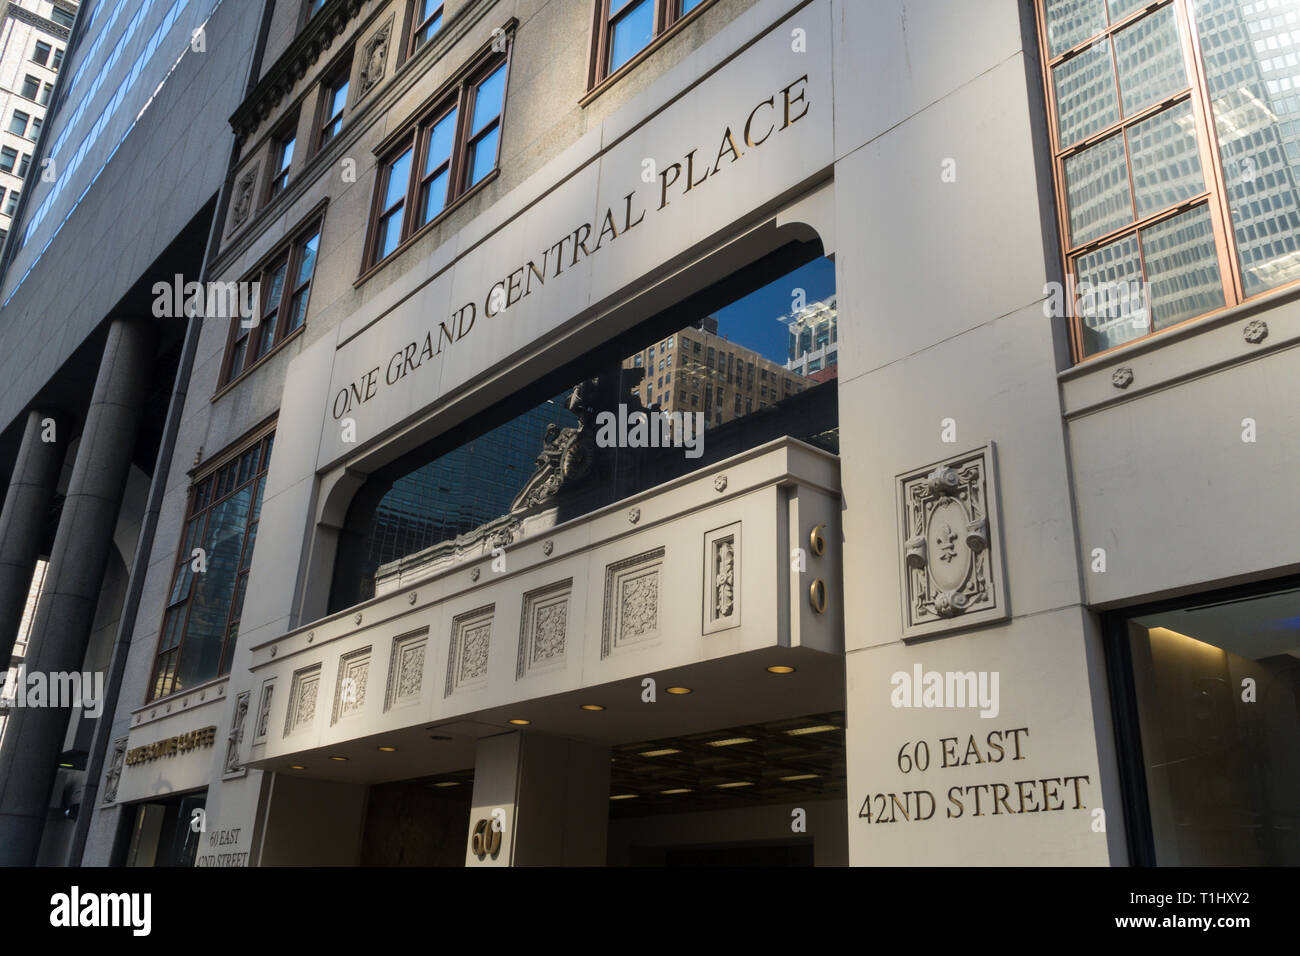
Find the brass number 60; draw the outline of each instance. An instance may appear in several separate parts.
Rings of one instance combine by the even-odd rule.
[[[493,828],[490,821],[486,819],[480,819],[476,824],[473,831],[471,841],[471,850],[473,854],[480,857],[490,854],[494,856],[499,852],[501,844],[501,831]]]

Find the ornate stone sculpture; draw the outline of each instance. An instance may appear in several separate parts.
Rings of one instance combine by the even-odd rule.
[[[901,555],[904,593],[904,637],[913,637],[955,627],[1004,619],[1007,615],[1003,568],[994,541],[996,491],[993,474],[993,448],[990,444],[932,467],[899,477],[903,536]]]
[[[113,749],[105,779],[103,803],[108,805],[116,800],[128,742],[128,738],[123,737],[114,742]]]
[[[363,65],[359,77],[359,95],[364,96],[384,78],[389,48],[389,41],[394,19],[390,17],[386,24],[369,38],[363,46]]]
[[[254,163],[237,180],[232,196],[229,232],[233,232],[246,221],[252,209],[255,184],[260,164]]]
[[[238,696],[228,739],[226,756],[222,772],[227,775],[239,773],[243,768],[239,758],[239,749],[244,736],[244,728],[250,702],[250,691],[245,691]]]

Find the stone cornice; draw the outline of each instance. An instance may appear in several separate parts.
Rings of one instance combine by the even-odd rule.
[[[58,39],[66,41],[70,34],[69,29],[15,4],[8,4],[5,14],[19,21],[29,24]]]
[[[314,16],[231,116],[230,123],[239,142],[243,142],[259,124],[269,116],[319,58],[346,29],[362,8],[366,0],[328,0],[325,6]]]

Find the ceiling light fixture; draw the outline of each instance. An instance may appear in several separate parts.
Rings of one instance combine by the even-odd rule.
[[[606,710],[605,709],[604,705],[594,704],[584,704],[579,706],[581,710],[593,712]]]
[[[713,747],[721,747],[730,746],[754,742],[756,738],[744,737],[733,737],[712,741],[708,741],[707,745]]]
[[[773,665],[767,667],[766,670],[770,673],[777,675],[785,675],[794,673],[796,669],[794,667],[786,665]]]

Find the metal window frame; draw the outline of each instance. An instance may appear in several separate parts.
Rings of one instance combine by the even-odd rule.
[[[1071,358],[1076,365],[1097,360],[1123,349],[1240,306],[1300,286],[1300,278],[1248,296],[1244,292],[1236,233],[1232,223],[1226,177],[1214,132],[1208,78],[1191,0],[1154,0],[1056,56],[1051,56],[1046,11],[1047,0],[1033,0],[1052,157],[1053,188],[1064,276],[1067,282]],[[1085,355],[1081,317],[1074,315],[1073,297],[1078,281],[1074,260],[1129,235],[1137,236],[1144,286],[1146,281],[1146,259],[1141,247],[1140,232],[1204,204],[1209,210],[1225,304],[1157,330],[1148,302],[1149,325],[1146,333],[1109,348]],[[1065,160],[1115,135],[1125,135],[1130,191],[1133,186],[1127,139],[1129,128],[1184,102],[1191,102],[1199,156],[1206,189],[1203,193],[1076,246],[1070,245],[1068,193],[1065,175]],[[1053,70],[1089,49],[1101,39],[1110,44],[1115,35],[1167,7],[1173,7],[1189,86],[1078,142],[1062,146],[1059,135],[1059,117]],[[1118,67],[1112,54],[1116,91],[1119,96]],[[1104,0],[1108,17],[1110,0]]]

